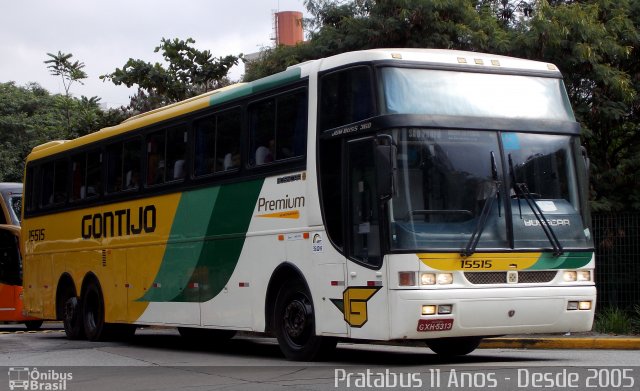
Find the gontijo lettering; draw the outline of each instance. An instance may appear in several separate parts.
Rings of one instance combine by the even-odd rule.
[[[81,234],[83,239],[123,236],[134,235],[154,232],[156,228],[156,209],[154,205],[149,205],[133,210],[129,208],[83,216],[81,222]]]

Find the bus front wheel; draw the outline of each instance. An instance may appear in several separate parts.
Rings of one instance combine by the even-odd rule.
[[[281,350],[287,359],[298,361],[310,361],[320,358],[335,348],[337,341],[332,338],[317,336],[315,332],[315,314],[310,294],[302,282],[283,285],[278,294],[275,305],[274,320],[274,330]]]
[[[479,337],[456,337],[452,338],[446,338],[436,339],[425,341],[430,349],[439,355],[447,357],[461,356],[466,355],[474,351],[479,345],[482,339]]]

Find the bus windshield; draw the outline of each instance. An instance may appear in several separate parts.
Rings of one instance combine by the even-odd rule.
[[[541,209],[564,248],[583,248],[589,245],[589,234],[580,211],[580,200],[574,162],[577,147],[570,136],[546,135],[509,132],[427,129],[411,128],[391,131],[398,148],[396,193],[392,199],[390,210],[391,216],[392,250],[465,249],[474,235],[478,236],[476,249],[502,249],[512,247],[530,249],[547,249],[552,247],[532,209],[523,197],[513,190],[511,178],[525,185],[532,200]],[[508,168],[506,158],[511,156],[513,176]],[[507,234],[512,231],[512,240]]]
[[[385,114],[417,114],[522,119],[575,120],[562,80],[554,78],[516,75],[480,73],[392,67],[386,67],[381,70],[382,85],[384,97],[384,106],[383,110]]]

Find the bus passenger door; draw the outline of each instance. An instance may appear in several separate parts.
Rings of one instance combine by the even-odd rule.
[[[386,292],[382,261],[379,201],[377,195],[375,157],[376,140],[369,137],[348,142],[347,187],[347,254],[349,258],[347,265],[347,288],[343,296],[345,320],[350,327],[350,336],[354,338],[379,339],[386,339],[389,333],[388,326],[388,313]]]

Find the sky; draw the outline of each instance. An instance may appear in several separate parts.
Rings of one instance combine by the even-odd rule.
[[[108,107],[126,106],[135,90],[100,80],[99,76],[113,72],[117,68],[122,68],[129,58],[139,59],[153,63],[163,61],[161,54],[153,51],[162,38],[185,40],[190,37],[196,41],[194,46],[200,50],[210,50],[214,57],[253,53],[272,45],[273,28],[272,15],[273,11],[301,11],[308,17],[302,0],[59,0],[3,0],[0,10],[2,21],[0,25],[0,83],[12,81],[21,86],[34,81],[52,93],[65,93],[60,77],[51,76],[44,61],[49,59],[46,53],[72,53],[71,61],[83,61],[88,78],[83,80],[84,86],[74,82],[70,92],[75,96],[100,97],[102,104]],[[231,69],[230,78],[239,81],[244,69],[243,65]]]

